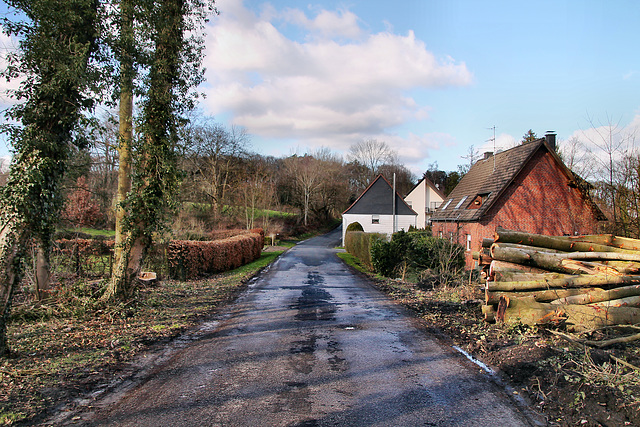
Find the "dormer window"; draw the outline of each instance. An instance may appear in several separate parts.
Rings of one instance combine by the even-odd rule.
[[[480,194],[476,195],[470,204],[467,208],[468,209],[479,209],[483,204],[489,196],[492,193],[482,193],[484,194]]]

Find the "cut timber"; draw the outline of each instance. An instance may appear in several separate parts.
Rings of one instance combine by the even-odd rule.
[[[599,267],[602,271],[606,271],[610,268],[624,273],[636,271],[638,265],[635,263],[640,262],[640,253],[581,252],[565,253],[560,253],[548,252],[533,248],[521,247],[517,247],[507,244],[495,243],[491,249],[491,255],[494,259],[558,272],[571,274],[582,273],[589,264],[581,264],[566,260],[589,260],[604,261]],[[631,261],[625,266],[624,261]],[[612,274],[614,270],[609,270]],[[607,262],[606,268],[604,262]],[[593,264],[592,267],[597,268]]]
[[[640,296],[631,296],[623,298],[617,299],[604,301],[591,304],[588,306],[605,308],[618,307],[640,307]]]
[[[486,289],[490,291],[508,291],[506,292],[533,290],[538,289],[567,288],[593,287],[611,285],[633,284],[640,283],[640,276],[621,276],[599,275],[573,275],[557,279],[553,279],[538,281],[499,282],[487,282]]]
[[[564,254],[545,252],[523,248],[519,248],[503,246],[499,243],[495,243],[491,248],[491,257],[497,260],[539,268],[558,272],[571,274],[580,273],[579,269],[565,267],[562,265],[563,255],[569,255]]]
[[[490,275],[498,272],[511,271],[515,272],[536,273],[548,273],[548,271],[541,269],[533,267],[526,266],[514,263],[506,262],[507,261],[493,260],[490,266]]]
[[[530,246],[548,248],[568,252],[626,252],[628,250],[602,244],[579,241],[564,237],[550,236],[509,230],[499,227],[495,231],[495,242],[520,244]]]
[[[490,248],[491,246],[494,242],[494,240],[489,238],[483,238],[482,243],[482,247],[485,248]]]
[[[138,280],[142,283],[146,285],[150,285],[155,283],[157,280],[157,274],[154,272],[143,272],[138,276]]]
[[[553,323],[560,323],[566,320],[560,306],[553,306],[549,304],[537,303],[532,296],[528,298],[517,299],[511,300],[508,309],[504,312],[503,321],[507,324],[513,324],[522,323],[530,325]]]
[[[567,326],[580,330],[600,328],[613,325],[636,324],[640,322],[640,308],[628,307],[611,307],[605,308],[586,305],[555,305],[536,302],[532,297],[528,299],[517,299],[511,300],[508,309],[504,314],[504,323],[509,324],[525,323],[530,325],[565,322]]]
[[[567,295],[551,302],[551,304],[574,304],[581,305],[601,302],[604,301],[619,299],[632,296],[640,296],[640,285],[633,285],[631,286],[621,287],[608,290],[597,289],[590,289],[583,294],[577,295]]]
[[[520,271],[499,271],[494,273],[493,281],[500,282],[504,282],[543,281],[562,279],[575,276],[567,274],[547,272],[541,273],[528,273]]]
[[[492,292],[485,289],[485,304],[498,304],[500,296],[508,296],[512,299],[533,297],[536,302],[551,302],[564,300],[566,298],[575,296],[579,297],[584,294],[605,291],[601,288],[574,288],[570,289],[553,289],[513,292],[504,292],[498,291]]]
[[[567,268],[580,271],[587,274],[601,274],[620,275],[622,274],[619,270],[612,266],[609,266],[605,264],[571,259],[566,259],[562,261],[562,265]]]
[[[616,253],[608,252],[575,252],[564,255],[567,259],[581,260],[588,259],[606,260],[623,261],[627,261],[640,262],[640,253],[628,252],[614,252]]]
[[[485,321],[488,322],[495,322],[496,318],[496,311],[493,305],[483,305],[482,308],[482,312],[484,316]]]
[[[538,247],[529,245],[525,245],[512,243],[496,242],[492,246],[498,246],[502,248],[509,248],[522,249],[530,251],[535,251],[549,253],[557,253],[566,254],[569,252],[543,247]]]

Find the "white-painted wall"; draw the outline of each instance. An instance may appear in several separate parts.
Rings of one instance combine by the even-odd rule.
[[[444,201],[431,186],[427,185],[425,179],[419,183],[419,184],[410,194],[405,197],[405,201],[411,206],[414,211],[418,214],[416,222],[416,227],[422,229],[426,228],[427,213],[426,215],[427,209],[431,207],[432,202],[435,202],[438,206]]]
[[[372,221],[373,215],[357,214],[344,214],[342,224],[343,224],[342,233],[342,247],[345,243],[344,239],[348,225],[354,222],[359,222],[362,226],[365,232],[386,234],[389,238],[391,236],[393,228],[393,215],[379,215],[379,224],[373,224]],[[396,215],[396,231],[403,230],[407,232],[410,226],[416,227],[416,215]]]

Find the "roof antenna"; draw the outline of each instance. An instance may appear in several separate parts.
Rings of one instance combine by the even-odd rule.
[[[495,173],[496,167],[495,159],[496,155],[496,137],[495,133],[496,131],[496,127],[495,125],[492,127],[487,129],[492,130],[493,130],[493,138],[491,138],[487,141],[492,141],[493,143],[493,173]]]

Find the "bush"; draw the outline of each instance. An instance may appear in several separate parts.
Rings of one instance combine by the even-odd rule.
[[[386,237],[382,234],[374,233],[367,233],[360,231],[351,231],[345,234],[345,248],[347,252],[356,257],[366,266],[371,269],[372,268],[371,255],[371,247],[373,243],[381,240],[384,241]]]
[[[371,263],[376,272],[388,277],[395,277],[400,273],[409,270],[424,274],[425,270],[440,277],[445,284],[449,283],[464,270],[464,248],[460,245],[441,238],[436,238],[423,231],[408,233],[401,231],[394,234],[390,242],[382,241],[375,242],[371,247]]]
[[[362,226],[359,222],[352,222],[347,226],[346,233],[353,231],[364,231],[363,227]]]
[[[191,241],[177,240],[170,242],[167,248],[167,259],[170,278],[183,280],[196,278],[199,276],[233,269],[259,258],[264,244],[264,232],[260,229],[253,229],[250,233],[213,241]]]

